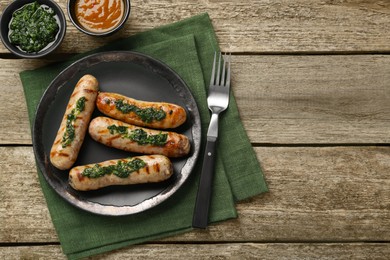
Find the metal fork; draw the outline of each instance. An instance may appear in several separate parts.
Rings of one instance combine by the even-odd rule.
[[[220,113],[227,109],[229,103],[230,81],[230,59],[231,55],[223,55],[219,52],[219,58],[217,62],[217,53],[214,53],[214,60],[207,101],[208,107],[212,113],[207,135],[207,140],[204,157],[198,192],[195,205],[192,226],[196,228],[206,228],[208,224],[208,215],[210,204],[212,182],[213,180],[215,160],[215,151],[218,134],[218,118]],[[222,71],[221,70],[221,64],[223,64]]]

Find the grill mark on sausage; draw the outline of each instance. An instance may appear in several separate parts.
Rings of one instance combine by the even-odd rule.
[[[160,172],[160,164],[159,163],[155,163],[153,166],[155,172]]]
[[[150,169],[148,164],[147,166],[144,167],[144,169],[147,175],[151,174],[150,173]]]
[[[55,152],[51,152],[50,155],[53,157],[57,155],[60,156],[64,157],[68,157],[71,155],[65,152],[61,152],[53,151]]]
[[[84,180],[86,178],[80,173],[82,172],[78,172],[77,175],[77,177],[80,182]]]
[[[69,157],[70,155],[70,154],[63,152],[59,152],[58,155],[64,157]]]
[[[76,90],[72,93],[71,98],[75,96],[79,93],[80,93],[80,90]]]
[[[97,91],[98,90],[90,89],[83,89],[84,92],[89,93],[96,93]]]
[[[108,138],[107,137],[107,142],[111,144],[112,142],[113,141],[122,137],[120,135],[116,135]]]
[[[96,132],[100,135],[102,135],[107,133],[107,130],[105,129],[101,129]]]

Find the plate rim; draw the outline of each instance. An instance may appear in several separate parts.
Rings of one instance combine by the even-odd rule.
[[[202,137],[201,124],[199,109],[191,90],[181,76],[165,63],[160,60],[143,53],[135,51],[105,51],[88,55],[73,62],[60,71],[54,79],[48,84],[39,101],[34,116],[32,134],[32,139],[34,155],[39,169],[50,187],[63,199],[74,206],[81,209],[98,215],[117,216],[129,215],[141,212],[154,207],[165,201],[180,189],[193,171],[199,156]],[[162,69],[171,74],[180,85],[180,90],[187,92],[185,97],[181,96],[186,106],[189,102],[194,106],[190,108],[186,107],[186,110],[190,112],[192,122],[191,127],[191,133],[193,137],[192,150],[192,154],[187,159],[180,171],[179,176],[175,181],[159,193],[150,198],[144,200],[138,204],[118,206],[114,205],[105,205],[91,201],[78,199],[69,192],[69,185],[64,186],[60,180],[51,178],[46,171],[48,164],[51,165],[48,155],[44,150],[43,137],[43,124],[47,111],[46,107],[50,107],[56,98],[58,90],[78,73],[102,62],[131,62],[139,66],[132,60],[110,60],[111,56],[118,57],[118,55],[129,57],[137,57],[146,60],[155,66],[160,66],[159,69]],[[70,72],[70,77],[64,78]],[[163,75],[159,74],[158,75],[166,79]],[[58,186],[63,189],[58,191]],[[186,171],[183,177],[183,169]],[[152,73],[157,73],[153,70]]]

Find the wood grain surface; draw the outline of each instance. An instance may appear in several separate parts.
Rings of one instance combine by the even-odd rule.
[[[256,144],[309,144],[313,143],[322,144],[354,144],[364,143],[385,144],[390,142],[389,128],[390,122],[390,76],[388,72],[390,65],[390,56],[384,55],[286,55],[234,55],[232,59],[232,88],[236,97],[242,121],[252,142]],[[4,130],[0,132],[0,144],[31,144],[31,137],[24,94],[18,74],[21,70],[36,68],[39,62],[35,60],[7,60],[0,72],[0,77],[4,79],[0,85],[0,111],[13,111],[13,117],[6,113],[0,113],[0,128]]]
[[[212,19],[221,48],[234,52],[254,52],[277,53],[284,52],[315,53],[330,52],[363,52],[374,53],[390,51],[390,33],[388,26],[390,19],[390,2],[386,0],[369,1],[365,0],[282,0],[270,1],[266,0],[238,1],[229,0],[225,1],[213,0],[209,1],[171,0],[131,1],[131,13],[128,21],[121,31],[108,39],[87,37],[80,32],[72,25],[67,16],[66,0],[56,0],[65,12],[67,19],[67,33],[64,43],[57,52],[74,53],[82,52],[104,45],[107,41],[124,37],[199,14],[207,12]],[[1,0],[0,5],[1,11],[11,1]],[[6,52],[5,48],[1,45],[0,52]]]
[[[0,181],[0,259],[67,259],[62,251],[43,196],[37,176],[25,99],[19,75],[22,70],[33,69],[65,59],[70,55],[97,48],[109,42],[206,12],[210,15],[221,49],[232,52],[232,87],[244,126],[263,169],[270,192],[237,204],[239,218],[212,225],[205,231],[196,230],[180,235],[114,251],[90,259],[231,259],[390,259],[390,103],[390,2],[386,0],[304,0],[248,1],[216,0],[184,1],[131,0],[131,15],[125,26],[119,33],[107,38],[89,37],[76,30],[67,17],[67,34],[61,47],[53,54],[44,59],[33,60],[17,59],[0,44]],[[55,0],[66,13],[67,0]],[[10,1],[0,0],[0,13]]]
[[[300,244],[296,243],[283,244],[279,243],[229,243],[225,245],[217,244],[181,244],[177,245],[167,244],[151,244],[135,246],[116,251],[110,253],[88,258],[86,259],[105,260],[128,259],[141,260],[147,258],[152,260],[155,259],[261,259],[265,260],[284,259],[317,259],[321,255],[326,255],[327,257],[322,259],[340,260],[343,259],[385,259],[390,253],[390,248],[386,244],[376,243],[345,243],[341,244],[323,243]],[[53,259],[66,259],[58,245],[51,245],[47,246],[23,246],[16,248],[0,248],[0,258],[5,258],[9,260],[23,259],[28,260],[45,259],[49,256]]]
[[[237,242],[260,241],[297,241],[302,240],[315,242],[342,241],[350,242],[369,241],[390,241],[390,232],[385,232],[390,226],[390,177],[387,173],[390,168],[390,147],[258,147],[254,149],[261,164],[271,192],[238,204],[239,218],[212,226],[207,232],[197,231],[166,239],[171,242],[205,242],[226,241]],[[2,223],[0,231],[0,241],[4,243],[28,242],[41,243],[58,241],[53,228],[37,177],[32,149],[28,147],[0,147],[0,154],[3,159],[0,165],[2,172],[0,176],[1,201],[4,206],[0,209],[0,222]]]

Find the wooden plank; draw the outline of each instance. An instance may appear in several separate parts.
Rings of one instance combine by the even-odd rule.
[[[334,143],[338,144],[353,143],[390,143],[389,131],[390,127],[390,75],[387,70],[390,65],[390,57],[381,55],[313,56],[239,56],[233,56],[233,69],[232,88],[236,97],[242,120],[252,143],[303,144],[317,143],[327,144]],[[0,99],[0,119],[0,144],[31,144],[30,130],[28,121],[24,95],[18,73],[23,70],[35,68],[48,63],[43,61],[29,60],[1,60],[0,85],[1,94]]]
[[[1,192],[0,195],[0,220],[1,224],[0,231],[0,242],[21,242],[31,240],[36,242],[36,238],[40,238],[40,242],[51,240],[58,240],[57,236],[50,218],[46,203],[40,187],[36,170],[34,154],[31,148],[27,147],[0,147],[2,161],[0,163],[1,172],[0,177],[1,182],[0,187]]]
[[[29,259],[33,260],[38,259],[55,259],[59,260],[63,259],[67,259],[63,253],[59,245],[48,245],[44,246],[18,246],[4,247],[0,247],[0,258],[3,259],[13,260],[22,259],[28,260]]]
[[[386,72],[390,64],[390,56],[372,55],[368,56],[233,56],[233,87],[244,126],[252,142],[261,143],[390,143],[389,133],[390,129],[390,74]]]
[[[2,130],[0,133],[0,144],[32,144],[30,126],[27,111],[26,100],[19,75],[20,71],[29,70],[50,64],[50,62],[48,61],[36,59],[37,60],[20,59],[16,60],[0,59],[0,64],[1,68],[0,73],[0,89],[1,93],[0,98],[0,127]]]
[[[269,185],[270,192],[238,204],[239,218],[213,225],[206,231],[198,230],[163,240],[168,242],[186,241],[190,242],[219,241],[246,242],[250,241],[265,242],[271,241],[320,242],[334,241],[343,242],[372,242],[383,241],[390,242],[390,179],[388,171],[390,167],[390,147],[325,147],[321,148],[307,147],[260,147],[255,150],[264,170],[265,177]],[[3,159],[0,163],[0,191],[0,243],[36,243],[57,242],[58,240],[50,219],[46,205],[40,189],[35,170],[33,154],[31,147],[0,147],[0,155]]]
[[[85,35],[78,31],[70,22],[68,18],[67,34],[63,43],[58,52],[72,53],[81,52],[95,48],[115,39],[122,38],[202,13],[208,12],[211,18],[222,49],[237,52],[343,52],[356,52],[363,51],[374,52],[389,51],[390,32],[387,27],[390,22],[390,3],[386,1],[361,1],[301,0],[297,1],[281,0],[271,2],[267,0],[238,1],[224,1],[222,5],[221,1],[167,1],[153,0],[146,3],[142,1],[132,1],[132,8],[130,17],[125,26],[119,33],[109,38],[96,38]],[[59,0],[60,5],[66,14],[66,0]],[[10,0],[0,0],[1,11]],[[1,44],[0,53],[8,52]]]
[[[376,260],[383,259],[387,259],[390,254],[390,244],[386,243],[382,244],[378,243],[351,243],[335,244],[331,243],[327,244],[313,243],[306,244],[292,243],[241,243],[235,244],[224,243],[220,244],[180,244],[176,245],[168,244],[149,244],[133,246],[88,258],[96,260],[101,259],[107,260],[122,259],[142,259],[146,258],[151,259],[208,259],[212,258],[229,259],[281,259],[370,259]],[[29,246],[7,247],[0,247],[0,258],[5,259],[66,259],[61,250],[60,246],[50,245],[48,246]]]

